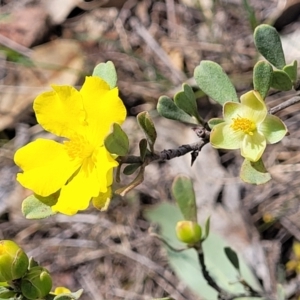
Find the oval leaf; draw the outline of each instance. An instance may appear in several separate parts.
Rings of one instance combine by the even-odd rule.
[[[156,130],[154,126],[154,124],[148,112],[145,111],[140,113],[137,116],[137,120],[140,126],[144,132],[150,147],[151,152],[154,152],[154,146],[157,136]]]
[[[181,109],[180,108],[176,106],[172,99],[166,96],[161,96],[158,101],[157,108],[158,113],[162,116],[166,118],[190,124],[198,124],[197,120],[189,115]]]
[[[113,154],[116,154],[120,156],[124,156],[128,153],[129,149],[129,141],[128,137],[119,124],[115,123],[113,125],[113,129],[112,133],[108,135],[104,141],[105,146],[108,151]]]
[[[186,220],[190,221],[197,222],[197,211],[195,193],[194,194],[193,184],[191,179],[185,176],[179,175],[174,180],[172,186],[172,193],[182,214]]]
[[[132,175],[141,165],[142,164],[135,163],[133,164],[131,164],[125,167],[123,171],[124,174],[127,175]]]
[[[258,91],[264,100],[269,90],[271,86],[273,75],[273,69],[271,65],[268,62],[264,61],[258,61],[254,67],[253,74],[253,79],[254,89]]]
[[[224,250],[227,257],[232,264],[238,271],[239,273],[240,271],[239,260],[237,255],[235,251],[231,248],[229,247],[225,247]]]
[[[205,239],[209,236],[210,228],[210,216],[209,216],[206,221],[205,224]]]
[[[56,213],[52,211],[51,206],[48,205],[44,203],[38,198],[41,197],[36,195],[32,195],[28,197],[22,202],[22,212],[26,219],[41,219],[49,217],[56,214]],[[48,196],[50,197],[43,197],[43,198],[46,202],[47,198],[51,203],[53,200],[53,196]]]
[[[194,70],[194,75],[196,82],[203,91],[210,97],[222,105],[228,101],[237,102],[239,101],[234,87],[229,78],[223,70],[220,65],[214,62],[210,61],[201,61],[200,65],[196,67],[195,72]]]
[[[196,120],[200,123],[198,124],[203,124],[203,121],[199,115],[197,107],[196,98],[193,90],[188,84],[184,83],[182,87],[183,87],[183,90],[177,93],[174,97],[174,101],[177,106],[188,114],[196,118]]]
[[[144,161],[147,153],[147,146],[148,144],[146,139],[141,139],[143,140],[140,140],[139,144],[140,156],[142,161]]]
[[[242,165],[240,173],[240,176],[243,181],[251,184],[255,184],[260,185],[258,184],[263,184],[271,180],[271,175],[267,171],[263,163],[262,159],[261,159],[256,162],[250,162],[249,160],[245,159]]]
[[[284,72],[287,73],[293,83],[296,82],[297,78],[297,62],[295,59],[292,64],[286,65],[283,69]]]
[[[287,91],[291,90],[293,86],[290,78],[286,72],[279,70],[275,70],[277,71],[273,71],[272,83],[271,86],[275,89],[282,91]]]
[[[269,25],[263,24],[255,28],[254,34],[254,40],[257,50],[273,65],[278,69],[282,69],[286,64],[281,42],[280,37],[278,33],[275,28]]]
[[[117,84],[117,75],[115,67],[113,63],[114,62],[109,61],[108,62],[99,64],[94,68],[93,73],[92,75],[95,76],[99,77],[105,81],[110,87],[110,89],[113,89]]]

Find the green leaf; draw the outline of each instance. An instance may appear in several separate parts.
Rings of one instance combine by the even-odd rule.
[[[119,156],[124,156],[128,153],[129,149],[129,141],[128,137],[119,124],[115,123],[113,125],[113,131],[105,138],[104,143],[106,148],[110,153],[115,154]]]
[[[67,294],[61,294],[56,296],[53,300],[78,300],[82,294],[83,293],[83,289],[81,289],[76,292]]]
[[[295,60],[294,59],[293,63],[290,64],[285,66],[283,69],[284,72],[287,73],[293,83],[295,83],[297,79],[297,61]]]
[[[195,119],[200,123],[198,124],[202,124],[204,123],[200,116],[198,112],[196,98],[193,90],[188,84],[184,83],[182,86],[183,90],[177,93],[174,97],[174,103],[181,109],[191,116],[195,117]]]
[[[190,124],[198,124],[198,121],[193,117],[192,117],[185,112],[181,109],[174,103],[172,99],[166,96],[161,96],[158,101],[157,108],[158,113],[162,116],[166,118]]]
[[[125,167],[123,171],[124,174],[127,175],[132,175],[141,165],[142,164],[135,163],[133,164],[131,164]]]
[[[141,139],[143,140],[140,140],[139,144],[140,156],[142,161],[144,161],[148,150],[147,147],[148,144],[146,139]]]
[[[285,292],[283,286],[281,284],[277,284],[277,300],[284,300],[286,299],[285,294]]]
[[[105,81],[110,87],[110,89],[112,89],[116,87],[117,83],[117,75],[115,67],[113,63],[114,62],[109,61],[108,62],[99,64],[95,67],[92,75],[95,76],[99,77]]]
[[[144,111],[145,112],[142,112],[137,115],[137,120],[140,126],[144,132],[148,142],[151,152],[154,152],[154,146],[157,136],[156,130],[153,122],[148,112]]]
[[[271,175],[267,171],[263,163],[262,159],[261,159],[256,162],[250,162],[249,160],[245,159],[242,165],[240,172],[240,176],[243,181],[251,184],[255,184],[260,185],[258,184],[263,184],[271,180]]]
[[[240,270],[239,261],[237,254],[233,249],[229,247],[225,247],[224,250],[227,257],[232,264],[238,271],[240,274]]]
[[[196,82],[203,91],[210,97],[222,105],[226,102],[229,101],[235,102],[239,102],[235,89],[229,78],[223,70],[220,65],[214,62],[210,61],[201,61],[200,65],[195,68],[194,75]]]
[[[17,293],[13,291],[9,288],[2,286],[0,286],[0,299],[15,299],[14,297]]]
[[[211,232],[206,240],[202,244],[205,257],[205,263],[208,271],[221,288],[233,294],[240,294],[246,292],[244,287],[241,283],[237,282],[238,274],[237,270],[230,263],[223,250],[228,244],[219,236]],[[180,252],[175,252],[170,249],[164,244],[162,245],[166,250],[170,266],[181,280],[184,283],[197,295],[204,299],[214,300],[218,300],[218,292],[209,286],[203,276],[199,263],[196,251],[192,249]],[[144,215],[149,221],[157,223],[161,229],[160,234],[162,238],[175,248],[183,248],[185,245],[177,239],[175,229],[177,222],[184,219],[178,207],[165,202],[161,204],[145,211]],[[254,290],[261,291],[261,287],[250,269],[242,258],[240,258],[240,267],[242,277]]]
[[[210,228],[210,216],[209,216],[206,221],[205,224],[205,239],[209,236]]]
[[[192,221],[197,223],[197,212],[196,201],[192,180],[186,176],[180,175],[174,179],[172,186],[172,193],[182,214],[183,214],[185,220]]]
[[[273,65],[278,69],[282,69],[286,64],[281,42],[280,37],[278,33],[275,28],[269,25],[263,24],[255,28],[254,34],[254,40],[257,50]]]
[[[254,89],[258,91],[262,97],[264,99],[265,99],[271,86],[273,75],[273,69],[271,65],[268,62],[264,61],[258,61],[254,67],[253,74],[253,79]]]
[[[281,91],[287,91],[291,90],[293,86],[292,83],[292,82],[289,76],[286,72],[279,70],[275,70],[274,72],[273,70],[273,75],[272,82],[271,86],[275,89],[277,89]]]
[[[215,127],[216,125],[221,123],[225,121],[224,120],[220,118],[213,118],[208,121],[208,125],[210,129],[213,129],[214,125]]]
[[[49,217],[56,214],[56,213],[52,211],[51,206],[47,205],[48,204],[42,203],[49,201],[49,203],[53,203],[53,197],[52,195],[48,197],[43,197],[43,202],[40,200],[42,197],[36,195],[32,195],[28,197],[22,202],[22,212],[26,219],[41,219]],[[57,202],[55,201],[53,205]]]

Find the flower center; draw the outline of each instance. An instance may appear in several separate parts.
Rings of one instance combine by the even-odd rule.
[[[238,117],[236,118],[232,118],[233,121],[230,127],[234,130],[236,131],[241,130],[246,134],[253,135],[253,133],[256,129],[256,125],[253,121],[246,118]]]
[[[71,140],[63,142],[69,155],[72,159],[78,158],[82,159],[90,157],[92,154],[94,149],[92,145],[87,141],[85,137],[79,135],[75,135]]]

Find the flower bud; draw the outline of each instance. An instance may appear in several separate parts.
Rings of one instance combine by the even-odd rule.
[[[188,244],[194,244],[200,241],[201,240],[202,232],[201,228],[196,222],[188,221],[184,220],[186,221],[179,221],[176,226],[176,230],[177,238],[181,241]]]
[[[26,254],[15,242],[8,240],[1,240],[0,243],[0,282],[5,282],[17,279],[23,277],[27,271],[29,261]]]
[[[47,295],[48,295],[51,290],[52,286],[52,279],[49,273],[45,268],[38,266],[31,268],[26,275],[22,278],[21,283],[21,289],[23,296],[24,296],[29,299],[38,299],[43,298]]]

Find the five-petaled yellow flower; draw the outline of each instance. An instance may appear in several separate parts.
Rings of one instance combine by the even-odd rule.
[[[43,93],[35,99],[33,107],[39,124],[46,130],[65,139],[62,143],[44,139],[37,139],[17,151],[14,158],[16,163],[24,172],[17,175],[17,180],[25,187],[32,190],[36,194],[45,198],[53,194],[57,195],[57,203],[51,207],[53,211],[71,215],[76,214],[78,210],[85,210],[89,205],[91,199],[97,208],[104,208],[108,205],[111,195],[111,186],[113,178],[113,170],[118,164],[104,146],[104,139],[109,133],[113,123],[121,124],[126,119],[126,110],[122,101],[119,97],[117,88],[110,89],[109,85],[101,78],[93,77],[87,77],[80,91],[70,86],[62,86],[52,85],[53,91]]]
[[[255,162],[260,159],[266,147],[267,143],[273,144],[281,140],[287,134],[287,129],[284,123],[276,116],[268,114],[267,108],[263,100],[257,91],[251,91],[241,96],[241,102],[225,102],[223,109],[223,120],[218,124],[213,127],[210,136],[210,141],[213,147],[224,149],[241,149],[241,155],[250,161]]]

